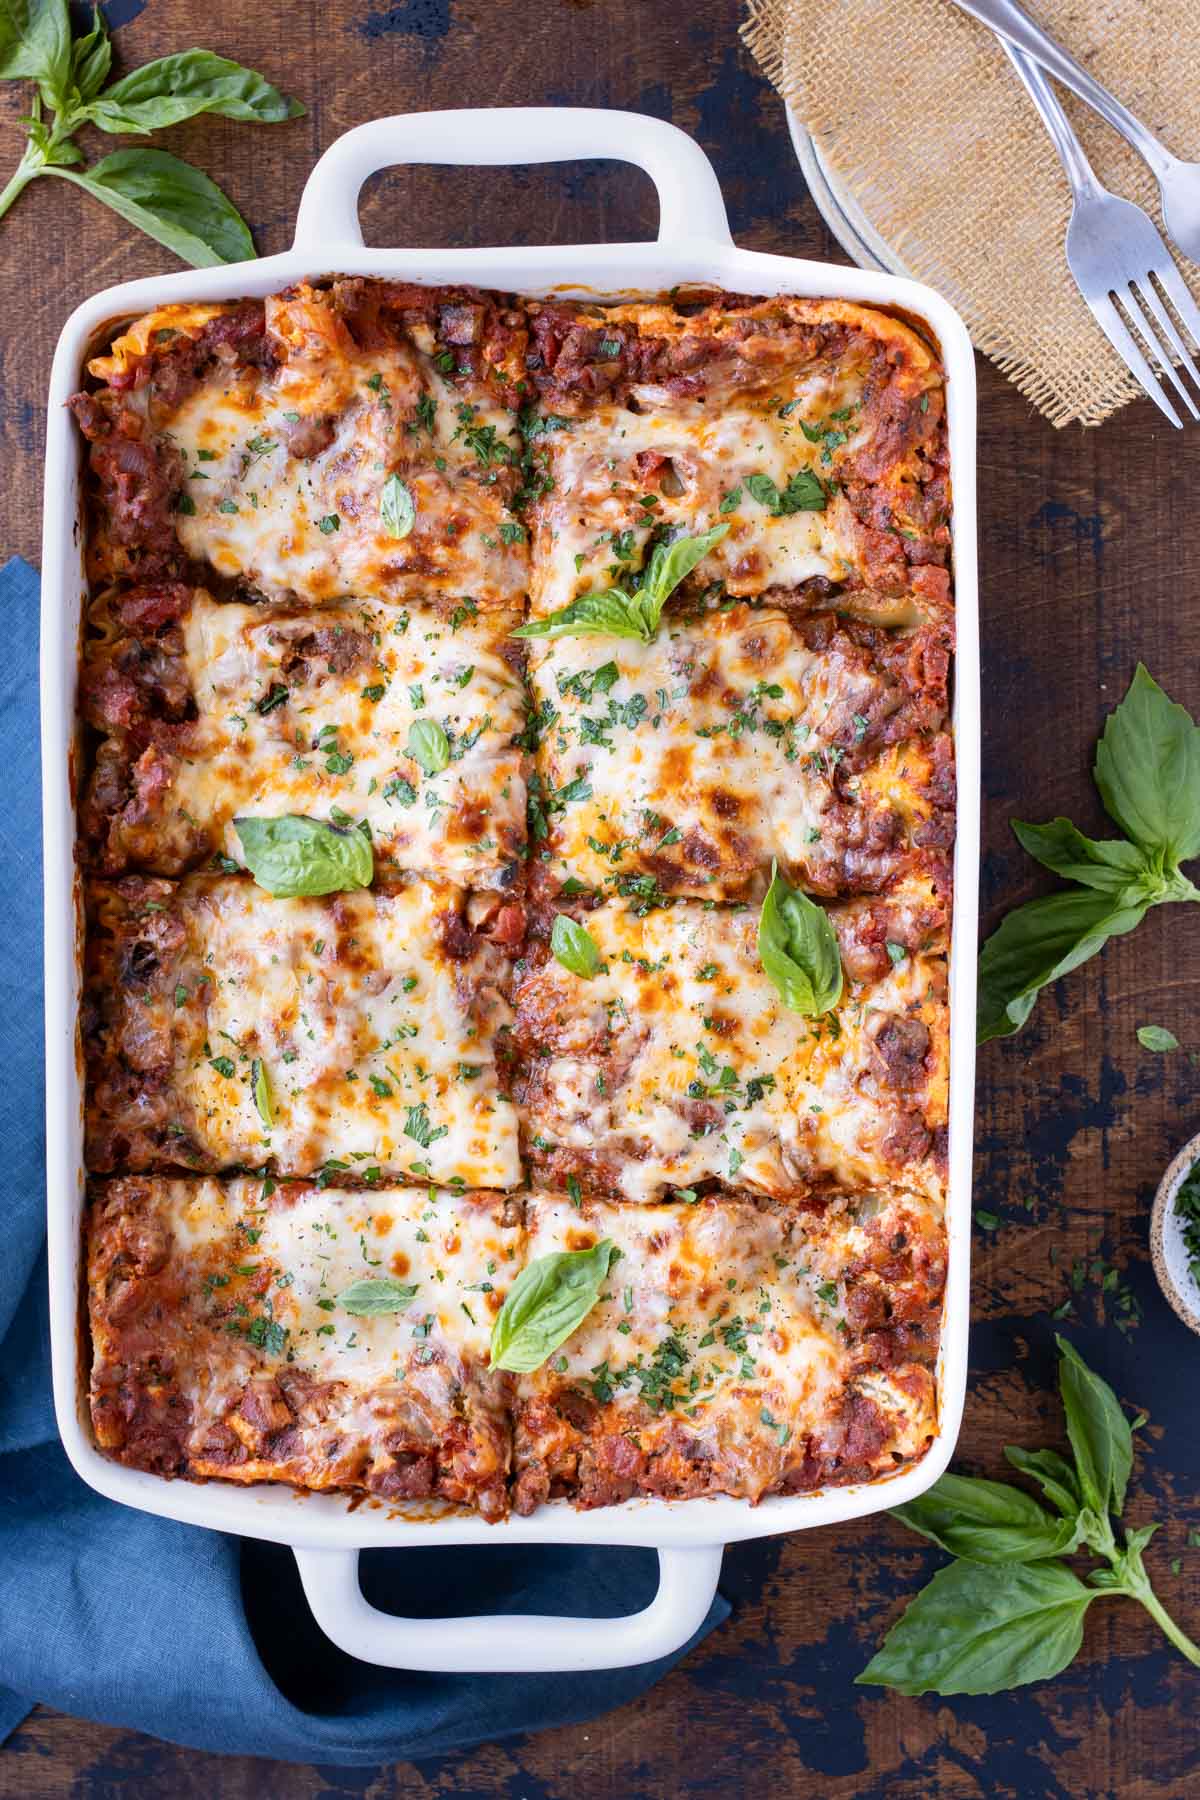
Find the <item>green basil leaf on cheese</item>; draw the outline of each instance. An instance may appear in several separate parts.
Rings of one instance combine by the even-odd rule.
[[[599,635],[649,641],[640,611],[635,606],[634,598],[618,588],[601,592],[584,594],[544,619],[529,622],[512,633],[515,638],[554,639],[562,637]]]
[[[388,535],[396,539],[403,539],[412,531],[416,516],[415,505],[410,489],[398,476],[393,474],[384,482],[380,504],[380,510],[383,527]]]
[[[621,1252],[608,1237],[582,1251],[552,1253],[529,1264],[516,1279],[492,1328],[490,1367],[526,1374],[540,1367],[577,1328],[595,1304],[611,1266]]]
[[[263,1124],[270,1130],[273,1126],[275,1121],[272,1095],[267,1067],[262,1059],[256,1058],[251,1062],[252,1088],[255,1105]]]
[[[401,1310],[416,1296],[418,1284],[402,1283],[390,1277],[374,1277],[357,1280],[338,1295],[338,1304],[347,1312],[355,1316],[368,1317],[393,1314]]]
[[[564,968],[583,979],[591,979],[599,972],[602,960],[598,946],[589,931],[564,913],[559,913],[555,919],[550,940],[553,955]]]
[[[450,744],[444,728],[435,720],[420,719],[413,722],[410,728],[405,748],[406,754],[419,765],[428,778],[441,772],[448,766],[450,759]]]
[[[774,516],[785,516],[804,511],[823,511],[827,504],[828,494],[819,477],[811,469],[801,469],[794,473],[782,491],[770,477],[762,473],[755,473],[745,477],[745,486],[752,496]]]
[[[646,612],[651,634],[656,630],[667,599],[717,543],[726,536],[730,528],[728,524],[722,523],[697,536],[682,536],[656,546],[651,555],[639,590],[646,598]]]
[[[622,637],[649,643],[656,633],[665,604],[674,591],[729,529],[728,524],[720,524],[694,537],[681,536],[655,546],[638,587],[632,592],[617,588],[582,595],[547,618],[531,622],[513,632],[514,638],[552,638],[593,635]]]
[[[758,930],[758,950],[761,966],[788,1009],[811,1017],[833,1009],[842,994],[843,974],[837,935],[825,911],[800,891],[792,888],[781,878],[773,864],[771,884],[762,906]]]
[[[374,874],[372,846],[363,832],[357,828],[341,829],[302,815],[284,815],[270,818],[238,817],[234,821],[246,865],[259,887],[279,897],[317,896],[369,887]]]

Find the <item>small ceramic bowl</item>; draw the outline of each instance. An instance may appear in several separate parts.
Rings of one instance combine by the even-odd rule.
[[[1200,1159],[1200,1133],[1183,1147],[1167,1169],[1159,1185],[1151,1214],[1150,1243],[1154,1271],[1162,1291],[1179,1318],[1192,1330],[1200,1335],[1200,1288],[1191,1273],[1181,1225],[1175,1206],[1175,1197],[1186,1176]]]

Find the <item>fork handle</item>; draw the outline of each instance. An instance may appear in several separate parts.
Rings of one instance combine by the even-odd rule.
[[[1073,191],[1077,196],[1088,190],[1098,190],[1100,185],[1064,109],[1040,66],[1029,55],[1002,38],[1002,47],[1028,94],[1055,146]]]
[[[1128,141],[1160,180],[1178,160],[1120,101],[1036,23],[1015,0],[953,0],[959,8],[993,29],[1007,42],[1026,52],[1035,62],[1066,85],[1093,108]]]

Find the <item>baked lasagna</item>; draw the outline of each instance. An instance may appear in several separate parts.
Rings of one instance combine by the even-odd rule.
[[[97,1443],[128,1465],[162,1474],[247,1481],[281,1480],[309,1488],[365,1492],[396,1501],[438,1497],[477,1507],[488,1518],[505,1514],[511,1458],[510,1378],[488,1369],[488,1336],[520,1253],[520,1207],[501,1194],[385,1187],[366,1193],[258,1179],[124,1178],[95,1183],[89,1212],[87,1270],[92,1345],[91,1404]]]
[[[905,320],[841,301],[690,292],[616,305],[334,277],[260,300],[163,307],[116,330],[72,403],[87,448],[89,585],[80,682],[89,1316],[94,1437],[109,1456],[167,1477],[279,1482],[404,1504],[468,1506],[491,1520],[562,1498],[589,1508],[645,1495],[765,1497],[884,1477],[920,1458],[938,1427],[937,1358],[944,1279],[954,762],[948,696],[954,631],[944,379],[936,348]]]

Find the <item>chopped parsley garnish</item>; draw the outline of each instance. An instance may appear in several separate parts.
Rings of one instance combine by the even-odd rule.
[[[422,1102],[406,1109],[405,1134],[423,1148],[428,1148],[436,1141],[448,1135],[448,1127],[442,1126],[432,1127],[427,1106]]]

